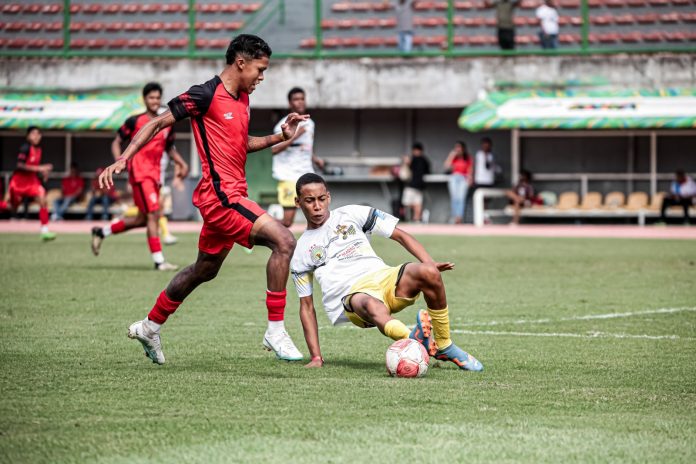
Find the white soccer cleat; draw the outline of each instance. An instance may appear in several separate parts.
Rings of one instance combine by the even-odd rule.
[[[178,270],[179,266],[168,262],[162,262],[164,263],[155,264],[155,270],[162,271],[174,271]]]
[[[165,358],[161,348],[161,343],[159,333],[154,331],[147,327],[147,320],[143,320],[132,323],[128,329],[128,337],[132,339],[137,339],[142,345],[145,351],[145,355],[155,363],[161,365],[165,363]]]
[[[178,238],[170,234],[168,235],[166,235],[163,239],[163,243],[166,245],[173,245],[177,243],[178,242]]]
[[[288,333],[284,330],[281,331],[275,334],[270,334],[268,330],[267,330],[264,336],[263,345],[266,350],[275,352],[277,358],[281,360],[290,361],[299,361],[303,359],[302,353],[297,349]]]

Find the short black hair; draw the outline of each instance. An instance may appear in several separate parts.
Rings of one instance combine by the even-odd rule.
[[[70,167],[71,169],[75,168],[73,169],[79,169],[79,165],[78,163],[73,161],[74,162],[71,162]]]
[[[420,142],[416,142],[412,144],[412,149],[417,149],[421,151],[424,151],[424,147],[422,143]]]
[[[484,137],[481,139],[481,143],[487,143],[492,146],[493,145],[492,140],[488,137]]]
[[[314,173],[305,173],[297,180],[296,185],[296,193],[298,197],[301,195],[301,191],[302,187],[308,184],[316,183],[320,183],[324,185],[327,189],[328,187],[324,178]]]
[[[680,177],[684,177],[686,175],[684,170],[682,169],[677,169],[675,172],[676,176]]]
[[[533,177],[532,173],[530,171],[526,170],[521,170],[520,173],[522,176],[526,177],[527,181],[530,182],[532,181]]]
[[[289,102],[290,101],[291,101],[293,95],[300,93],[305,94],[305,90],[299,87],[293,87],[288,93],[287,97]]]
[[[142,92],[142,96],[145,97],[151,93],[151,92],[156,91],[160,93],[160,96],[163,92],[162,86],[159,83],[155,82],[149,82],[143,87]]]
[[[249,34],[240,34],[231,41],[226,52],[226,62],[228,65],[234,63],[237,55],[241,55],[245,58],[252,59],[258,59],[264,57],[264,56],[270,58],[272,54],[272,51],[270,47],[264,40],[257,36]]]
[[[26,130],[26,135],[28,135],[34,130],[39,130],[40,133],[41,131],[41,130],[38,126],[34,125],[30,125]]]

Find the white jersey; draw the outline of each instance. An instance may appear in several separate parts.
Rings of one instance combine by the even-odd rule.
[[[481,149],[475,154],[474,167],[474,183],[481,185],[493,185],[495,181],[495,167],[493,153],[484,153]]]
[[[305,132],[296,139],[283,151],[273,156],[272,167],[272,172],[273,178],[279,181],[295,181],[304,174],[310,172],[314,172],[312,163],[315,123],[310,119],[302,122],[298,125],[298,129],[303,128]],[[274,133],[281,133],[281,126],[286,120],[288,116],[284,116],[277,124],[274,129]]]
[[[349,322],[343,312],[342,299],[357,280],[368,273],[388,267],[375,253],[369,241],[371,234],[390,238],[398,222],[398,218],[368,206],[349,205],[331,211],[328,219],[319,229],[308,229],[299,238],[291,263],[291,271],[297,292],[300,298],[312,295],[314,277],[321,288],[324,309],[333,324]]]

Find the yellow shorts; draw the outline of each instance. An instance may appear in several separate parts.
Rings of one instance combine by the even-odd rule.
[[[414,304],[419,297],[420,293],[416,296],[412,298],[404,297],[397,297],[395,294],[396,287],[407,263],[399,266],[382,269],[368,274],[358,280],[350,289],[347,295],[344,296],[342,300],[346,317],[355,325],[362,328],[367,328],[374,327],[374,325],[362,319],[350,309],[350,297],[354,294],[359,293],[363,293],[373,297],[384,303],[392,314],[398,313],[405,308]]]
[[[295,182],[287,181],[280,181],[277,186],[278,202],[282,207],[287,208],[296,208],[295,199],[296,194],[295,189]]]

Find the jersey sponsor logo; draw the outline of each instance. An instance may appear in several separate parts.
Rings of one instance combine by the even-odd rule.
[[[326,257],[326,251],[324,247],[320,245],[313,245],[310,249],[310,257],[314,265],[317,266],[324,264]]]
[[[153,204],[158,202],[157,193],[155,192],[151,192],[149,196],[151,204],[152,202]]]
[[[223,119],[229,120],[233,119],[233,113],[231,112],[226,112],[228,113],[224,113],[223,117],[225,118]]]
[[[349,235],[355,235],[356,231],[354,225],[346,226],[347,225],[342,225],[338,224],[336,228],[335,234],[342,237],[345,241],[347,239]]]

